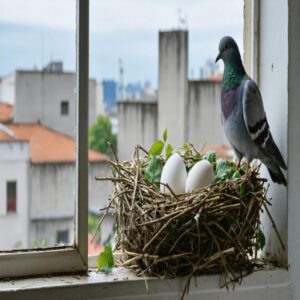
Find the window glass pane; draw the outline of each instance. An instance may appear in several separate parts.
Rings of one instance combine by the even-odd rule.
[[[16,212],[17,200],[17,182],[15,181],[10,181],[12,182],[7,182],[7,199],[6,197],[7,205],[7,213],[14,213]]]
[[[68,244],[70,242],[69,239],[69,230],[67,229],[65,230],[58,230],[56,234],[56,243],[59,245],[63,244],[61,245]]]
[[[76,51],[75,47],[76,17],[76,0],[33,0],[29,1],[9,0],[0,0],[0,47],[1,51],[0,76],[0,250],[35,248],[69,245],[74,243],[75,184],[76,92]]]
[[[106,142],[109,141],[116,146],[116,133],[117,135],[117,154],[120,161],[131,159],[137,143],[148,150],[153,142],[162,137],[164,129],[168,129],[168,142],[175,146],[181,146],[190,140],[199,151],[206,145],[204,151],[216,150],[220,156],[232,158],[232,153],[224,136],[220,118],[220,96],[223,67],[221,63],[215,64],[219,42],[222,36],[232,35],[238,43],[242,54],[243,8],[243,1],[237,0],[232,1],[212,0],[195,1],[183,0],[168,1],[136,0],[120,0],[104,1],[90,0],[90,75],[95,81],[97,94],[96,99],[95,123],[90,129],[90,147],[107,155],[111,160],[115,157]],[[99,155],[99,160],[90,163],[89,178],[89,189],[90,195],[89,204],[89,236],[92,236],[103,213],[103,209],[107,205],[112,186],[102,181],[98,182],[94,180],[95,176],[110,176],[110,168],[102,162]],[[112,239],[113,216],[109,212],[90,247],[97,245],[101,248]]]
[[[67,101],[62,101],[61,104],[61,115],[68,115],[69,113],[69,102]]]

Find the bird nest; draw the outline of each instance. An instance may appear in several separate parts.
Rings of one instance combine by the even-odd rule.
[[[269,212],[267,207],[269,203],[266,197],[265,179],[259,177],[258,169],[252,169],[247,181],[243,178],[224,180],[205,187],[191,193],[186,193],[178,195],[161,193],[158,185],[150,182],[145,178],[143,169],[149,158],[145,157],[140,160],[137,156],[132,160],[123,163],[115,162],[110,162],[114,170],[114,176],[109,178],[99,178],[103,180],[109,180],[114,183],[115,189],[109,204],[109,208],[114,208],[117,242],[117,248],[122,254],[121,265],[137,270],[138,275],[156,276],[160,278],[173,278],[177,276],[188,275],[188,283],[193,275],[208,274],[222,274],[225,283],[240,281],[243,275],[252,271],[256,264],[256,257],[257,251],[260,246],[257,240],[257,233],[261,233],[259,216],[262,209]],[[189,158],[183,158],[187,164]]]

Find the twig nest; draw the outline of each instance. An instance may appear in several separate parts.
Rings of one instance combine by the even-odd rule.
[[[252,170],[247,182],[241,178],[222,180],[226,168],[214,175],[221,181],[203,187],[192,192],[178,194],[173,192],[169,194],[160,192],[160,185],[149,181],[144,174],[145,166],[149,160],[147,157],[142,159],[137,158],[123,163],[117,163],[111,162],[115,171],[115,177],[109,178],[115,185],[114,193],[110,204],[115,210],[115,216],[117,239],[117,247],[122,253],[122,265],[136,270],[139,275],[157,276],[161,278],[172,278],[179,275],[188,275],[211,274],[220,273],[224,275],[224,281],[241,279],[242,273],[251,271],[255,264],[254,258],[257,250],[257,242],[255,237],[260,225],[259,216],[260,210],[268,204],[264,184],[265,180],[260,178],[257,169]],[[208,176],[207,183],[211,183],[213,174],[206,165]],[[186,190],[194,190],[192,182]],[[186,166],[189,162],[189,158],[183,158]],[[206,164],[203,160],[201,164]]]

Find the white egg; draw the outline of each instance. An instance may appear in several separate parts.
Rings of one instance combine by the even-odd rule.
[[[185,189],[185,192],[191,192],[206,186],[212,184],[214,180],[214,175],[213,166],[206,160],[201,160],[195,164],[189,172],[187,177]]]
[[[183,160],[180,156],[179,154],[175,153],[168,159],[163,168],[160,183],[164,183],[160,185],[160,191],[164,193],[171,194],[170,190],[164,185],[163,184],[168,184],[168,185],[172,190],[175,194],[180,194],[185,192],[185,186],[187,175],[186,168]]]

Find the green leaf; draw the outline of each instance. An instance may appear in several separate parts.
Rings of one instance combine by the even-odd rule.
[[[225,179],[230,179],[232,175],[232,169],[230,164],[228,161],[221,159],[216,162],[216,164],[215,181],[217,182],[227,180]]]
[[[265,236],[260,227],[256,233],[256,237],[257,245],[258,250],[262,250],[264,248],[265,244]]]
[[[235,172],[237,171],[237,166],[235,162],[232,162],[230,163],[232,171]]]
[[[238,171],[234,172],[234,173],[232,177],[234,179],[240,179],[241,177],[241,175],[239,171]]]
[[[185,151],[184,156],[187,157],[192,156],[192,152],[189,144],[187,143],[186,142],[183,146],[183,147]]]
[[[214,172],[216,169],[216,162],[214,162],[212,164]]]
[[[163,133],[163,139],[165,143],[167,139],[167,129],[165,129]]]
[[[246,194],[247,190],[246,185],[242,182],[240,185],[240,196],[242,197]]]
[[[107,274],[111,272],[114,265],[114,261],[111,244],[107,244],[109,245],[106,245],[104,251],[102,251],[99,255],[97,259],[98,266],[98,270]]]
[[[160,155],[162,153],[164,145],[164,142],[160,140],[157,140],[151,147],[149,151],[149,154],[154,155]]]
[[[242,175],[246,174],[247,168],[247,164],[248,163],[244,162],[242,163],[241,164],[240,168],[240,172]]]
[[[145,178],[150,181],[154,183],[159,183],[160,181],[162,171],[163,167],[161,160],[154,156],[152,156],[148,164],[144,170]]]
[[[191,162],[187,162],[186,165],[186,171],[189,172],[195,164],[195,162],[193,161],[189,161]]]
[[[207,153],[205,157],[211,164],[215,162],[216,162],[216,153],[215,151],[211,151]]]
[[[201,160],[201,158],[202,158],[200,153],[196,153],[193,158],[194,161],[196,162]]]
[[[173,148],[169,143],[166,147],[166,151],[165,149],[166,153],[166,160],[170,159],[169,158],[173,153]]]

